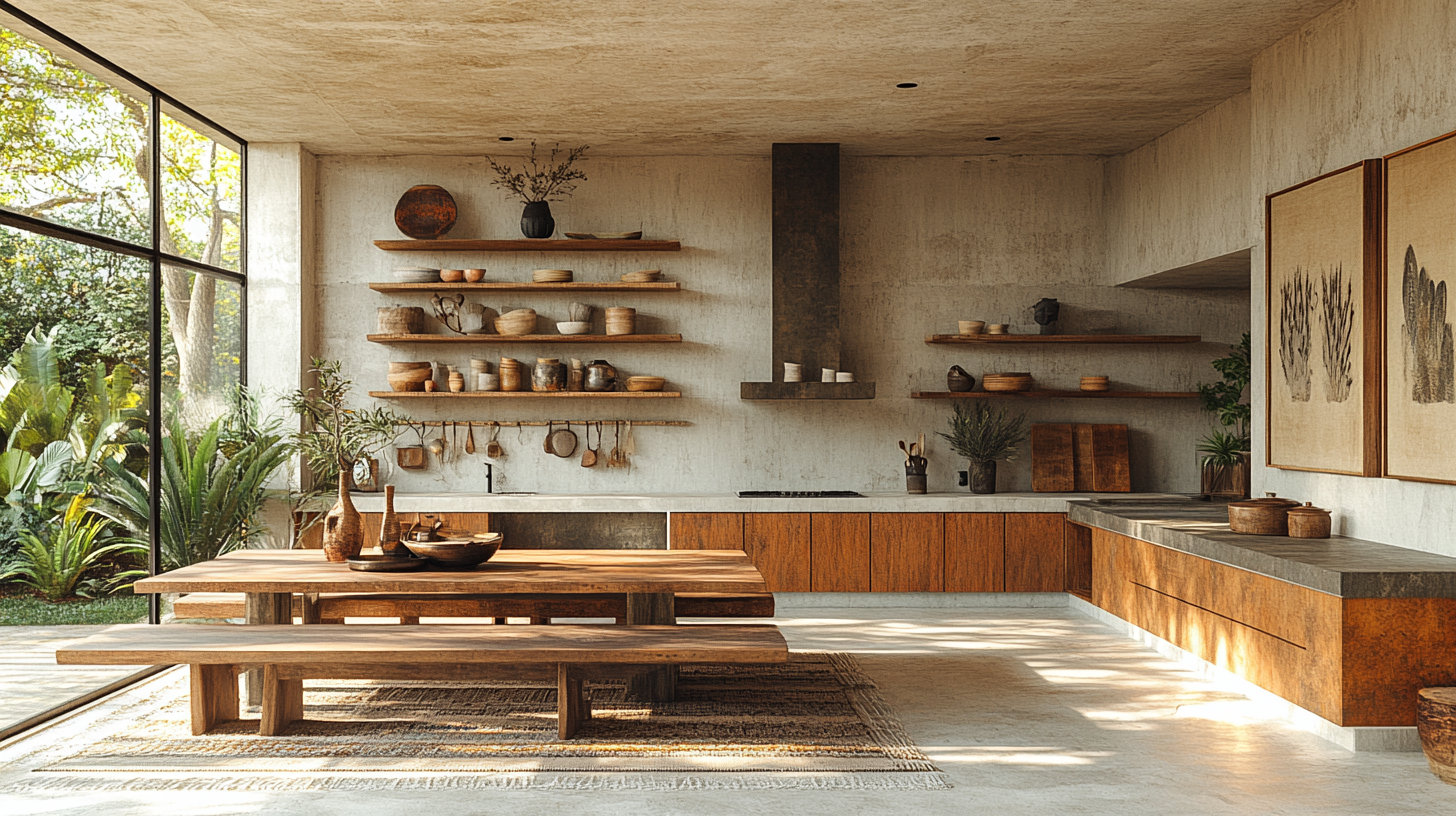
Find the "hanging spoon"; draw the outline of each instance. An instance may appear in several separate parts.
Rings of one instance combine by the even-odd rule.
[[[585,436],[586,443],[584,452],[581,461],[582,468],[591,468],[596,465],[598,458],[598,450],[591,447],[591,434],[593,423],[586,423]],[[598,441],[598,448],[600,447],[601,441],[601,432],[600,423],[596,423],[597,427]]]
[[[467,454],[472,455],[476,453],[476,447],[473,435],[473,422],[467,424],[468,431],[465,446],[465,450]]]
[[[555,454],[552,437],[554,430],[554,421],[548,421],[548,428],[543,446],[543,450],[549,454]]]

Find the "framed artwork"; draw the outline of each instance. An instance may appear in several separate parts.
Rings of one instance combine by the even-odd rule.
[[[1270,467],[1365,476],[1380,476],[1381,309],[1380,296],[1382,161],[1369,159],[1266,196],[1266,327],[1267,463]]]
[[[1453,357],[1453,327],[1447,304],[1448,289],[1456,283],[1456,137],[1454,133],[1387,156],[1384,308],[1385,402],[1385,476],[1400,479],[1456,484],[1456,361]]]

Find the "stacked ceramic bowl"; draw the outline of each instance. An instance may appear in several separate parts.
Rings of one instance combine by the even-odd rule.
[[[1031,389],[1033,382],[1031,375],[1025,372],[1008,372],[1004,373],[984,373],[982,379],[982,384],[985,391],[992,392],[1013,392],[1026,391]]]
[[[1084,376],[1080,378],[1080,390],[1086,392],[1104,392],[1109,390],[1109,377],[1100,375],[1098,376]]]
[[[571,282],[573,278],[572,270],[542,269],[532,271],[532,278],[533,282],[543,283],[558,282]]]
[[[498,316],[494,322],[497,333],[501,335],[514,336],[531,334],[535,331],[537,323],[537,313],[531,309],[517,309]]]
[[[625,307],[607,307],[605,311],[605,334],[610,335],[630,335],[635,333],[635,325],[636,313],[635,308]]]
[[[624,282],[654,282],[659,280],[661,276],[661,269],[650,269],[648,270],[640,270],[624,274],[619,278]]]
[[[440,270],[435,268],[413,267],[402,267],[394,269],[393,274],[399,283],[431,283],[440,281]]]

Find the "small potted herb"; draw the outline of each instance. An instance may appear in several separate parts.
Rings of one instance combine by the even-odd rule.
[[[992,494],[996,492],[996,462],[1016,460],[1019,446],[1028,436],[1024,415],[1011,416],[1004,407],[995,411],[983,402],[977,402],[968,406],[958,401],[953,407],[953,414],[950,420],[950,433],[938,433],[951,444],[954,451],[969,461],[969,480],[971,492],[979,494]]]
[[[487,156],[487,160],[496,177],[491,184],[505,190],[525,205],[521,221],[521,229],[526,238],[549,239],[555,230],[555,222],[550,212],[549,202],[562,200],[572,194],[577,186],[574,182],[587,180],[584,172],[573,167],[576,162],[584,160],[584,152],[590,148],[585,145],[567,150],[563,158],[558,145],[552,148],[544,163],[538,162],[536,142],[532,141],[528,164],[518,171]]]
[[[1200,383],[1198,387],[1204,410],[1214,415],[1221,425],[1199,440],[1197,449],[1201,456],[1201,493],[1210,497],[1237,499],[1246,498],[1250,491],[1250,432],[1251,406],[1242,400],[1251,378],[1251,350],[1250,335],[1246,331],[1238,345],[1232,346],[1230,356],[1213,360],[1212,365],[1222,376],[1222,380],[1211,384]]]

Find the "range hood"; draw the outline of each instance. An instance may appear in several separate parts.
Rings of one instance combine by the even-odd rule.
[[[784,361],[802,364],[805,383],[785,383],[780,381],[739,383],[742,400],[815,400],[874,399],[874,382],[818,383],[821,368],[840,369],[839,145],[835,143],[777,143],[772,146],[772,342],[773,377],[781,380]]]

